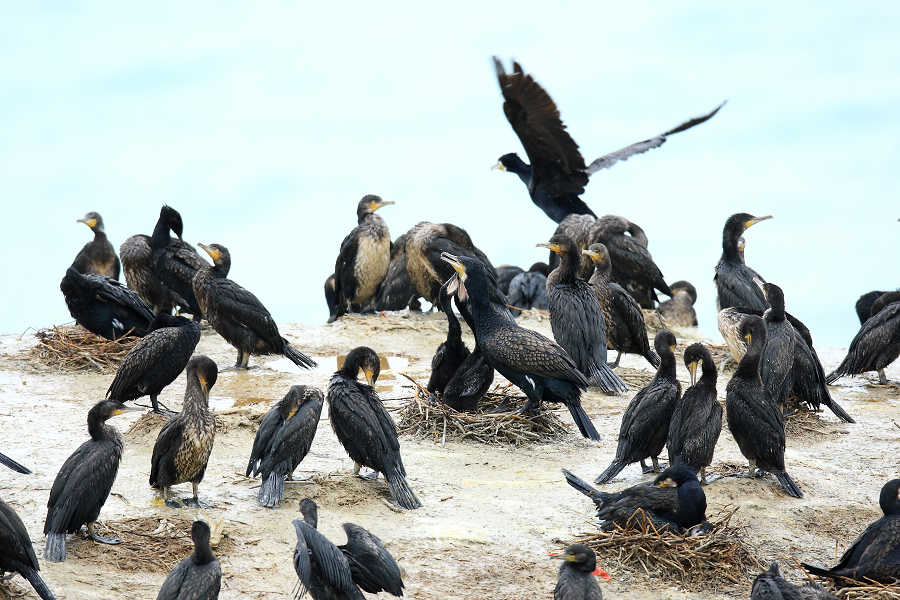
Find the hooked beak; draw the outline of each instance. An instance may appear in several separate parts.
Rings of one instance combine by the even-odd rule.
[[[219,257],[219,252],[213,248],[209,245],[201,243],[196,244],[207,253],[215,262]]]
[[[555,253],[559,253],[561,249],[560,244],[547,242],[548,243],[540,243],[536,244],[536,247],[542,247],[546,248]]]
[[[141,412],[144,410],[143,407],[136,407],[138,406],[131,407],[125,406],[121,406],[115,410],[112,414],[112,416],[117,416],[129,412]]]
[[[92,229],[96,226],[97,222],[96,219],[81,218],[76,220],[76,222],[82,223],[86,225],[90,228]]]
[[[453,268],[463,281],[466,274],[466,270],[464,265],[460,262],[458,257],[447,252],[441,252],[441,260],[451,265]]]
[[[767,216],[757,217],[750,219],[744,223],[744,230],[745,230],[754,225],[760,222],[766,220],[774,218],[771,214]]]
[[[696,381],[696,373],[698,366],[698,361],[694,361],[688,364],[688,369],[690,374],[691,380],[691,386],[695,385]]]
[[[666,477],[666,478],[660,481],[656,484],[659,487],[677,487],[677,485],[670,477]]]
[[[375,382],[375,377],[374,370],[370,368],[365,368],[363,369],[368,385],[374,386]]]
[[[580,253],[589,257],[594,261],[598,261],[600,256],[598,252],[588,249],[583,249]]]
[[[206,380],[203,376],[198,374],[197,377],[202,389],[205,394],[208,394],[209,388]]]
[[[493,170],[507,171],[506,167],[500,162],[498,160],[498,162],[490,168]]]
[[[370,210],[375,211],[384,206],[389,205],[395,204],[395,202],[393,201],[384,201],[380,202],[372,202],[370,205]]]

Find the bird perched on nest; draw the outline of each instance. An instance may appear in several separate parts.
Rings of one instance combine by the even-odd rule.
[[[827,376],[827,381],[830,385],[845,375],[855,375],[870,371],[878,371],[879,383],[885,386],[888,382],[883,370],[900,356],[900,292],[889,292],[878,298],[872,306],[871,315],[863,324],[851,342],[846,356],[835,370]]]
[[[221,585],[221,567],[210,546],[210,526],[202,520],[195,520],[192,525],[191,535],[194,546],[194,550],[192,554],[179,562],[166,578],[157,596],[157,600],[215,600],[218,596]]]
[[[458,411],[475,412],[478,408],[479,402],[487,392],[494,380],[494,370],[479,347],[476,340],[476,345],[474,349],[458,367],[446,385],[439,399],[443,403]],[[460,300],[458,296],[454,295],[454,300],[459,311],[470,328],[474,331],[474,323],[468,302]]]
[[[314,501],[308,498],[301,501],[300,508],[303,519],[293,520],[297,539],[293,562],[299,581],[299,597],[308,591],[314,600],[364,600],[361,590],[373,594],[385,591],[394,596],[402,597],[404,586],[399,565],[379,538],[360,526],[352,523],[344,523],[343,528],[347,536],[347,544],[336,546],[317,530],[317,507]]]
[[[21,519],[13,509],[0,498],[0,573],[18,573],[27,580],[38,595],[43,600],[55,600],[55,596],[39,574],[40,567],[29,535]]]
[[[115,280],[119,280],[120,270],[120,262],[112,245],[107,238],[102,217],[96,212],[87,212],[84,217],[75,221],[87,225],[94,234],[94,239],[83,247],[76,256],[71,266],[79,273],[101,275]]]
[[[674,327],[696,327],[698,323],[694,305],[697,299],[697,293],[695,287],[687,281],[681,280],[669,285],[672,295],[670,299],[659,304],[658,310],[667,325]]]
[[[60,289],[63,293],[68,310],[78,324],[95,334],[110,340],[115,340],[127,334],[141,337],[145,335],[153,318],[153,313],[136,292],[127,288],[117,281],[102,275],[82,274],[70,266],[61,282]]]
[[[723,229],[723,253],[716,267],[714,280],[717,288],[717,306],[719,310],[734,307],[742,307],[762,311],[766,310],[765,298],[761,289],[754,283],[754,278],[765,282],[761,275],[745,264],[742,252],[739,251],[738,242],[743,232],[755,224],[773,217],[769,216],[757,217],[746,213],[737,213],[728,218]]]
[[[768,570],[758,575],[752,584],[750,600],[838,600],[835,596],[817,584],[808,582],[802,586],[794,585],[787,581],[781,576],[777,562],[772,562]]]
[[[551,554],[552,558],[561,560],[557,583],[554,590],[554,600],[602,600],[602,592],[594,576],[602,576],[606,581],[610,581],[610,576],[596,565],[596,557],[594,551],[582,544],[574,544],[567,547],[562,554]]]
[[[470,354],[468,349],[462,339],[462,331],[459,321],[454,313],[451,302],[451,298],[446,291],[450,280],[439,289],[439,303],[448,321],[448,331],[446,340],[440,344],[432,358],[431,365],[431,372],[427,386],[429,392],[443,394],[447,384]]]

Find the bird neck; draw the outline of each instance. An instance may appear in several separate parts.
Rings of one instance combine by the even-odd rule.
[[[701,369],[701,377],[697,384],[715,387],[717,380],[717,369],[710,354],[707,352],[703,357]]]
[[[740,361],[735,374],[742,377],[759,379],[759,365],[761,353],[761,346],[754,340]]]
[[[215,556],[213,553],[208,540],[204,542],[195,543],[195,548],[192,557],[193,562],[198,565],[205,565],[215,560]]]
[[[768,308],[764,314],[764,319],[769,322],[783,322],[785,319],[785,313],[783,304],[781,305],[772,306]]]
[[[170,230],[168,225],[162,217],[160,217],[155,226],[151,238],[151,248],[158,249],[167,246],[171,239],[169,233]]]
[[[559,263],[547,279],[550,285],[574,283],[577,277],[579,262],[578,256],[570,252],[563,252],[559,257]]]
[[[447,341],[460,342],[462,332],[460,323],[453,311],[451,306],[448,303],[446,315],[448,322],[448,332]]]
[[[677,512],[680,523],[684,524],[691,523],[691,527],[704,521],[706,517],[705,515],[706,505],[705,495],[697,480],[687,481],[678,486],[677,490],[678,500],[678,510]]]
[[[87,422],[88,426],[88,432],[93,440],[98,441],[104,440],[110,438],[114,433],[113,428],[105,423],[105,420],[97,416],[89,414]]]
[[[186,392],[182,409],[183,413],[191,415],[203,415],[208,412],[208,394],[203,389],[196,377],[189,374]]]
[[[608,284],[611,278],[611,264],[607,263],[602,265],[596,264],[594,266],[594,271],[590,279],[590,283],[595,284],[601,284],[603,285]]]
[[[108,240],[104,230],[98,227],[94,231],[94,242],[102,242]]]
[[[657,376],[670,381],[677,381],[676,372],[676,360],[674,354],[667,348],[662,352],[656,351],[660,357],[660,365],[658,369]]]
[[[729,262],[744,264],[744,260],[742,259],[738,250],[738,239],[740,235],[726,229],[723,233],[723,259]]]

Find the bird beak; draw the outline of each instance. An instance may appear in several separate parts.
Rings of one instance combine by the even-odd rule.
[[[456,272],[462,282],[464,282],[466,277],[466,271],[465,267],[456,256],[446,252],[441,252],[441,260],[451,265]]]
[[[211,247],[202,243],[198,243],[198,246],[206,252],[215,262],[219,257],[219,252]]]
[[[748,345],[748,347],[751,343],[752,336],[749,333],[744,336],[745,340]]]
[[[765,220],[772,219],[774,216],[768,215],[769,216],[755,217],[750,219],[744,223],[744,230],[745,230],[754,225],[760,222]]]
[[[206,378],[201,375],[198,374],[197,377],[202,389],[204,393],[208,393],[208,388]]]
[[[289,412],[288,419],[292,418],[297,412],[297,409],[293,409],[290,413]]]
[[[95,219],[81,218],[76,220],[76,222],[82,223],[88,226],[88,227],[92,229],[96,226],[97,222],[97,220]]]
[[[507,171],[506,167],[500,162],[498,160],[498,162],[490,168],[493,170]]]
[[[550,553],[549,556],[551,559],[555,559],[562,560],[568,562],[573,562],[577,560],[575,556],[571,554]]]
[[[377,210],[382,207],[388,205],[395,204],[395,202],[393,201],[383,201],[381,202],[372,202],[370,205],[370,210],[374,211]]]
[[[375,382],[374,370],[370,368],[364,368],[363,370],[367,381],[370,386],[374,386]]]
[[[536,247],[542,247],[546,248],[555,253],[559,253],[562,247],[558,244],[554,243],[547,242],[549,243],[540,243],[536,244]]]
[[[677,487],[677,484],[669,477],[668,477],[655,484],[659,487]]]
[[[595,251],[589,249],[585,249],[581,251],[581,254],[585,255],[591,258],[592,260],[593,261],[598,262],[599,260],[599,253]]]
[[[691,386],[695,385],[696,381],[696,371],[698,367],[698,361],[694,361],[688,364],[688,369],[690,373],[691,381]]]
[[[129,412],[141,412],[144,410],[143,407],[136,407],[138,406],[131,407],[123,406],[116,409],[112,414],[112,416],[117,416]]]
[[[676,346],[675,345],[671,345],[669,348],[672,353],[674,354],[676,350]]]

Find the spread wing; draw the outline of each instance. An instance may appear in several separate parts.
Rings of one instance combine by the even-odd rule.
[[[304,587],[308,588],[312,578],[312,572],[313,566],[317,567],[320,575],[324,580],[339,592],[349,593],[354,587],[349,564],[343,553],[336,546],[309,524],[299,520],[293,521],[298,540],[294,556],[294,566],[299,578]]]

